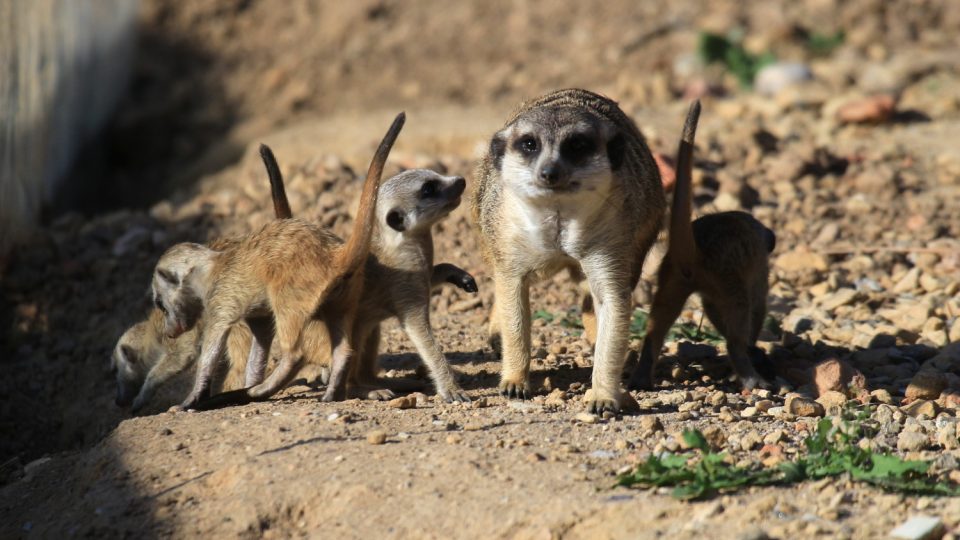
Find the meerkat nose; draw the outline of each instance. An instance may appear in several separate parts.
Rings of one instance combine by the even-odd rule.
[[[466,185],[465,179],[461,176],[458,176],[453,179],[451,186],[453,190],[457,195],[462,194],[465,189]]]
[[[546,184],[551,185],[555,184],[560,178],[560,173],[559,168],[555,165],[547,165],[540,169],[540,177]]]

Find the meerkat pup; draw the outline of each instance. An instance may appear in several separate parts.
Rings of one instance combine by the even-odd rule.
[[[680,313],[688,297],[695,292],[700,294],[706,316],[726,339],[728,354],[743,388],[749,390],[766,383],[756,371],[751,361],[758,351],[755,344],[765,319],[768,288],[768,256],[775,246],[775,234],[746,212],[725,212],[704,216],[691,223],[692,159],[694,139],[701,105],[696,101],[691,105],[684,127],[677,158],[677,176],[670,218],[669,247],[659,269],[656,291],[639,362],[630,378],[629,388],[647,390],[653,388],[653,371],[660,354],[665,335]]]
[[[395,120],[378,148],[368,171],[351,237],[344,244],[328,230],[296,218],[279,220],[266,224],[261,230],[240,239],[235,246],[219,251],[197,244],[183,243],[170,248],[161,258],[154,273],[152,289],[157,307],[163,312],[168,336],[175,337],[196,325],[202,314],[200,356],[194,387],[181,406],[186,409],[195,407],[201,399],[208,397],[212,370],[225,344],[230,327],[244,319],[250,327],[253,338],[246,371],[249,395],[254,399],[271,395],[284,386],[303,362],[303,330],[309,320],[316,319],[325,322],[332,347],[330,377],[324,401],[339,400],[345,397],[346,376],[353,353],[351,341],[357,307],[362,291],[365,262],[368,257],[382,169],[406,117],[401,113]],[[272,373],[261,382],[269,349],[275,336],[280,360]]]
[[[116,372],[117,392],[115,401],[118,406],[131,406],[135,414],[150,401],[157,389],[175,376],[192,366],[197,358],[198,336],[195,326],[176,339],[165,336],[163,312],[155,306],[145,320],[135,324],[121,335],[111,356],[111,368]],[[291,219],[292,215],[285,192],[281,173],[271,149],[265,145],[261,145],[260,154],[270,180],[273,205],[276,219]],[[245,359],[250,347],[251,333],[246,323],[239,323],[231,329],[227,345],[227,356],[231,366],[238,364],[238,359]],[[243,385],[236,380],[232,369],[228,369],[221,386],[230,389]],[[211,244],[211,249],[218,251],[225,249],[234,241],[230,239],[220,239]]]
[[[499,335],[502,351],[501,394],[524,398],[531,396],[529,375],[531,341],[529,287],[533,281],[546,278],[565,268],[571,268],[571,275],[585,275],[597,316],[595,363],[592,376],[593,396],[587,407],[594,412],[619,410],[623,393],[620,381],[626,354],[632,305],[631,294],[639,279],[645,255],[656,238],[666,205],[658,169],[639,129],[612,100],[582,89],[560,90],[522,104],[490,142],[489,150],[478,165],[472,212],[480,230],[485,259],[493,268],[495,298],[491,320],[491,336]]]
[[[382,182],[371,241],[370,254],[365,265],[363,291],[359,299],[351,342],[358,360],[353,364],[348,383],[348,395],[376,399],[388,399],[394,396],[393,390],[410,390],[416,388],[409,381],[384,379],[377,376],[381,322],[396,316],[426,365],[438,395],[446,401],[469,401],[468,397],[456,382],[453,373],[434,336],[430,322],[430,291],[446,283],[451,283],[470,293],[478,290],[474,277],[449,262],[433,266],[432,226],[458,206],[465,188],[465,179],[458,176],[444,176],[429,170],[415,169],[405,171]],[[198,407],[204,409],[247,403],[258,398],[245,389],[221,394],[202,401]],[[311,320],[304,335],[319,323]],[[282,186],[273,186],[274,193],[282,193]],[[324,354],[322,347],[315,354]]]

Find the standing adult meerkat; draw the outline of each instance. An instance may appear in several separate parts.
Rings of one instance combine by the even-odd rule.
[[[612,100],[585,90],[569,89],[557,91],[522,104],[490,142],[489,149],[478,165],[476,189],[472,201],[472,211],[481,233],[484,257],[494,270],[495,298],[491,320],[491,335],[499,334],[502,350],[501,393],[513,397],[529,398],[530,322],[529,285],[569,267],[572,275],[585,274],[597,316],[597,337],[592,381],[594,392],[587,406],[591,411],[619,410],[623,391],[619,382],[626,354],[632,305],[631,294],[640,276],[642,263],[659,230],[666,205],[658,169],[639,129]]]
[[[246,320],[254,336],[247,364],[248,380],[256,380],[266,365],[266,356],[275,335],[279,351],[279,364],[264,381],[247,390],[252,397],[271,395],[284,386],[303,362],[302,331],[310,319],[320,319],[326,324],[332,348],[330,378],[324,402],[345,398],[347,372],[353,353],[351,341],[357,306],[362,293],[364,269],[369,250],[383,166],[405,120],[402,112],[394,121],[377,150],[369,168],[363,188],[357,217],[350,238],[344,244],[329,230],[295,218],[270,222],[259,231],[242,238],[237,245],[220,252],[198,244],[179,244],[169,249],[158,262],[151,285],[157,307],[166,314],[165,320],[168,336],[175,337],[195,325],[202,315],[202,343],[194,388],[181,405],[184,409],[195,407],[202,398],[208,397],[212,369],[224,346],[230,327],[241,320]],[[267,316],[272,324],[259,324]]]
[[[658,271],[657,287],[639,362],[632,374],[628,385],[630,389],[653,389],[653,370],[659,357],[665,335],[680,313],[688,297],[695,292],[700,294],[706,316],[726,339],[728,354],[743,388],[748,390],[767,384],[754,368],[751,357],[764,356],[755,345],[766,314],[769,269],[768,258],[776,243],[775,234],[746,212],[724,212],[704,216],[691,223],[692,160],[694,138],[700,111],[699,100],[691,105],[684,127],[677,158],[677,176],[671,213],[669,235],[669,247]]]

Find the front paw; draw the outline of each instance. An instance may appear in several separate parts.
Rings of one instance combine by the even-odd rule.
[[[458,402],[463,403],[469,403],[471,400],[464,390],[455,386],[448,389],[438,389],[438,394],[445,402],[450,403]]]
[[[515,379],[511,378],[504,378],[499,385],[500,394],[511,399],[530,399],[532,395],[529,382],[525,377]]]
[[[605,412],[609,412],[616,413],[620,411],[621,407],[621,399],[620,395],[605,391],[596,389],[589,389],[584,397],[587,411],[599,415]]]
[[[144,398],[138,395],[134,400],[132,404],[131,410],[132,414],[137,415],[142,408],[146,405],[147,400]]]
[[[342,388],[339,392],[338,390],[332,387],[328,387],[321,399],[322,402],[326,402],[343,401],[346,397],[346,390]]]
[[[467,292],[474,293],[478,292],[479,288],[474,278],[471,275],[467,274],[462,276],[458,285],[461,289]]]
[[[194,409],[196,409],[198,405],[202,398],[202,394],[198,392],[192,392],[179,406],[180,410],[184,411]]]

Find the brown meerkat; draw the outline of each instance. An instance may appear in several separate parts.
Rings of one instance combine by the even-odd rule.
[[[147,320],[133,326],[120,338],[111,360],[117,375],[117,405],[127,406],[132,398],[134,413],[147,403],[157,388],[176,375],[192,366],[196,358],[198,337],[196,326],[176,339],[166,338],[163,329],[163,314],[155,307]],[[403,259],[403,252],[413,257],[420,253],[432,253],[432,237],[421,233],[454,209],[462,192],[462,179],[441,176],[431,171],[421,170],[387,180],[381,188],[380,203],[392,210],[393,220],[401,213],[408,224],[406,238],[399,241],[377,242],[393,260]],[[413,297],[417,283],[411,284],[410,275],[395,268],[385,268],[372,254],[367,263],[374,275],[367,275],[362,310],[369,312],[389,310],[399,313],[396,306],[418,303],[395,300],[402,294]],[[378,379],[376,362],[380,335],[374,328],[358,355],[362,361],[348,378],[348,396],[372,399],[390,399],[394,389],[419,389],[414,380]],[[236,373],[237,367],[244,365],[252,338],[249,328],[243,321],[231,327],[227,344],[228,368],[224,377],[215,377],[213,391],[232,390],[255,384],[258,380],[244,382]],[[315,375],[326,385],[330,360],[328,331],[322,321],[310,320],[303,332],[304,367],[311,366],[317,369]],[[281,219],[292,217],[281,172],[271,149],[261,144],[260,153],[267,170],[276,218]],[[435,265],[430,274],[430,289],[449,283],[469,292],[477,292],[476,282],[470,274],[449,262]],[[450,389],[439,393],[452,399],[462,399],[462,390]],[[219,240],[210,246],[216,250],[223,249],[230,240]],[[386,233],[379,232],[386,220],[384,216],[373,238],[382,238]],[[406,325],[415,325],[417,317],[406,316]],[[441,368],[439,379],[449,379]],[[426,274],[422,269],[415,278]],[[384,201],[384,193],[390,194]]]
[[[310,319],[320,319],[326,324],[332,349],[330,377],[323,401],[341,400],[345,397],[348,368],[353,355],[352,335],[357,307],[362,291],[365,262],[368,257],[383,166],[405,120],[403,112],[394,121],[378,148],[368,170],[353,231],[344,244],[329,230],[296,218],[269,222],[259,231],[241,238],[236,246],[220,251],[197,244],[183,243],[170,248],[158,262],[151,284],[157,307],[164,312],[167,334],[174,338],[201,321],[202,342],[194,387],[181,406],[185,409],[192,408],[209,394],[210,377],[216,361],[224,347],[230,327],[241,320],[248,322],[254,337],[247,363],[247,380],[257,380],[265,368],[268,350],[275,335],[279,351],[279,364],[264,381],[246,390],[252,398],[271,395],[284,386],[303,362],[302,331]]]
[[[640,277],[643,261],[659,230],[666,204],[656,163],[636,125],[612,100],[585,90],[567,88],[523,103],[491,141],[488,151],[478,165],[472,212],[480,229],[485,260],[494,268],[495,298],[491,320],[491,337],[499,335],[502,351],[501,393],[513,397],[529,398],[530,324],[529,284],[544,279],[567,267],[573,275],[585,274],[597,316],[595,363],[592,375],[593,395],[587,406],[591,411],[619,410],[623,392],[620,381],[626,354],[632,303],[631,294]]]
[[[470,401],[455,381],[453,373],[434,336],[430,322],[430,291],[446,283],[451,283],[469,292],[477,292],[476,282],[470,274],[449,263],[433,265],[432,226],[458,206],[465,188],[465,179],[458,176],[444,176],[430,170],[414,169],[402,172],[382,182],[371,241],[370,253],[365,266],[363,291],[359,299],[353,333],[354,354],[359,358],[353,364],[348,392],[352,396],[385,399],[393,396],[393,390],[410,390],[412,381],[383,379],[377,376],[380,335],[380,323],[396,316],[426,365],[438,395],[447,401]],[[245,389],[223,393],[204,400],[197,407],[204,409],[246,403],[262,397],[252,395]],[[305,333],[317,322],[311,320]],[[275,193],[282,192],[282,186],[274,189]],[[322,347],[315,354],[325,354]]]
[[[660,354],[665,335],[680,313],[688,297],[693,293],[699,293],[708,319],[726,339],[728,354],[743,388],[748,390],[767,383],[755,370],[751,358],[764,355],[755,345],[767,311],[768,275],[768,258],[775,246],[775,234],[748,213],[733,211],[707,215],[691,222],[692,161],[694,138],[700,111],[699,100],[691,105],[684,127],[677,158],[677,176],[670,218],[669,247],[658,271],[657,287],[639,362],[631,375],[628,388],[649,390],[653,387],[653,371]]]
[[[176,338],[166,337],[164,330],[164,315],[157,307],[153,307],[146,319],[133,325],[120,336],[111,356],[111,369],[116,372],[117,390],[115,402],[118,406],[132,406],[132,412],[136,413],[149,402],[156,390],[172,378],[192,366],[196,359],[199,335],[195,327]],[[261,145],[260,154],[270,181],[276,219],[286,219],[292,217],[279,168],[272,152],[266,145]],[[237,359],[245,359],[250,347],[251,333],[245,322],[240,322],[231,329],[227,344],[227,354],[229,366],[238,365]],[[236,378],[233,369],[228,369],[223,377],[215,377],[213,391],[242,387],[244,383]],[[210,248],[216,251],[224,250],[234,241],[230,239],[219,239],[211,244]]]

